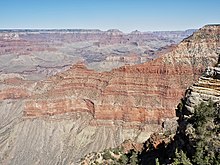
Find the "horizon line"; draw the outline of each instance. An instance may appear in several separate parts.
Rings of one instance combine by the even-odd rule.
[[[95,28],[0,28],[0,31],[11,31],[9,30],[14,31],[26,31],[24,30],[36,31],[34,30],[38,31],[42,30],[43,31],[52,31],[59,30],[57,31],[68,30],[66,31],[71,30],[83,30],[94,31],[107,32],[112,30],[116,30],[116,31],[124,33],[139,32],[167,32],[171,31],[173,32],[192,30],[197,30],[200,28],[191,28],[183,29],[167,30],[169,29],[163,30],[151,30],[143,31],[136,29],[132,31],[128,32],[126,32],[122,30],[115,28],[111,28],[106,30]],[[207,26],[206,24],[205,26]]]

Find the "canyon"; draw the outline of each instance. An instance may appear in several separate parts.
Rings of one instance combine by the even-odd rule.
[[[65,30],[0,30],[0,53],[1,57],[0,62],[0,73],[19,73],[29,79],[40,80],[46,77],[56,74],[57,72],[65,70],[79,61],[86,63],[87,67],[99,71],[109,71],[114,68],[128,64],[136,64],[145,62],[160,56],[155,53],[159,50],[164,50],[168,46],[179,43],[184,38],[192,34],[195,30],[163,32],[140,32],[136,31],[126,34],[116,29],[106,31],[94,30],[74,30],[69,29]]]
[[[126,140],[120,145],[114,148],[109,148],[99,152],[88,153],[80,162],[81,165],[94,164],[133,164],[143,164],[154,165],[158,163],[161,164],[169,164],[173,165],[178,164],[184,164],[189,165],[206,163],[207,164],[219,164],[220,160],[219,153],[220,145],[219,140],[220,142],[220,111],[219,107],[220,103],[220,60],[220,51],[217,49],[218,61],[215,66],[210,66],[206,68],[204,72],[195,83],[186,90],[176,109],[176,119],[165,121],[163,124],[163,129],[153,133],[144,143],[140,143],[130,140]]]
[[[26,116],[34,116],[51,115],[84,110],[91,114],[96,120],[119,120],[131,122],[152,123],[161,123],[162,119],[175,117],[174,110],[179,100],[183,95],[186,88],[201,75],[207,65],[213,65],[218,57],[216,51],[216,45],[219,41],[218,35],[219,31],[218,27],[214,27],[209,29],[205,27],[191,37],[180,43],[177,47],[170,50],[161,57],[146,63],[132,66],[126,65],[108,72],[98,72],[88,69],[81,63],[74,65],[68,70],[51,77],[45,81],[39,81],[34,88],[30,101],[27,100],[24,111]],[[196,36],[197,39],[192,39]],[[217,32],[217,37],[215,36]]]
[[[2,31],[0,54],[1,54],[0,75],[0,160],[0,164],[77,164],[80,158],[89,153],[120,145],[126,138],[141,142],[145,141],[153,132],[162,129],[161,125],[164,121],[175,118],[175,109],[180,100],[184,95],[185,90],[198,79],[207,66],[213,66],[219,57],[216,52],[220,45],[220,25],[206,25],[188,37],[180,32],[171,33],[165,32],[143,33],[136,31],[129,34],[124,34],[117,30],[111,30],[104,32],[97,30],[81,30],[73,31],[69,30],[45,31],[14,31],[10,32]],[[180,39],[184,39],[177,45],[172,45],[178,43]]]

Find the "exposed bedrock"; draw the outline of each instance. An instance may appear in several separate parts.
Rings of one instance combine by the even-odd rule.
[[[182,41],[179,45],[157,59],[143,64],[131,66],[127,65],[109,72],[96,72],[92,70],[88,70],[82,63],[73,66],[68,70],[51,77],[45,81],[41,81],[37,83],[32,94],[31,98],[26,101],[25,112],[25,116],[41,116],[51,114],[53,115],[68,112],[73,112],[81,110],[89,112],[93,115],[95,119],[106,120],[121,120],[131,122],[133,121],[143,123],[159,123],[166,118],[171,118],[175,116],[175,108],[180,99],[183,95],[186,88],[196,80],[201,74],[207,65],[213,65],[217,59],[216,51],[219,43],[220,26],[206,26],[198,31],[192,36]],[[89,104],[85,100],[89,101]]]
[[[220,26],[216,25],[211,25],[204,27],[190,37],[181,42],[178,46],[174,47],[159,58],[146,63],[132,66],[127,65],[109,72],[97,72],[86,68],[84,64],[80,63],[74,65],[69,69],[41,81],[34,81],[18,74],[1,73],[0,82],[0,164],[21,164],[25,165],[36,164],[78,164],[79,159],[90,152],[97,152],[104,149],[117,146],[127,139],[130,139],[141,142],[145,141],[151,133],[160,128],[160,123],[174,117],[176,106],[184,94],[185,89],[195,82],[204,70],[205,66],[212,66],[216,63],[218,56],[215,51],[219,47],[220,31]],[[219,87],[210,83],[213,81],[218,81],[211,78],[207,83],[207,76],[199,81],[199,86],[217,88]],[[195,91],[198,85],[193,87],[192,91],[196,94],[203,95]],[[211,90],[205,90],[206,95]],[[215,91],[213,96],[219,93]],[[210,69],[210,73],[214,73]]]

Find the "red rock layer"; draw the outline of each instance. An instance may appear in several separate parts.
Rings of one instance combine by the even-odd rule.
[[[24,89],[18,88],[8,88],[10,89],[0,90],[0,100],[11,99],[23,99],[28,97],[29,96],[28,92]]]
[[[21,78],[16,76],[17,75],[10,75],[4,74],[6,75],[1,75],[0,80],[0,84],[1,88],[0,89],[0,102],[1,100],[10,99],[25,99],[29,97],[30,96],[30,92],[29,89],[31,85],[34,82],[28,81],[27,81]]]
[[[36,42],[28,41],[20,39],[16,40],[6,39],[2,39],[0,36],[0,55],[11,54],[26,55],[28,55],[34,52],[43,51],[55,51],[56,49],[48,42]]]
[[[112,72],[98,73],[87,69],[82,65],[76,65],[66,72],[51,78],[46,84],[50,84],[50,85],[45,93],[33,95],[33,100],[27,101],[25,111],[27,116],[38,116],[50,114],[53,115],[67,112],[82,111],[91,112],[96,119],[134,121],[155,123],[160,121],[163,118],[171,117],[175,116],[173,109],[175,103],[177,103],[187,85],[192,82],[193,77],[193,73],[191,68],[179,66],[178,69],[168,65],[161,66],[161,59],[156,60],[137,67],[125,66]],[[36,88],[44,88],[44,82],[40,82]],[[199,71],[195,72],[199,75]],[[88,100],[88,103],[84,100]]]
[[[130,122],[135,121],[145,123],[156,123],[160,122],[165,118],[170,118],[175,116],[175,108],[187,87],[195,81],[205,68],[205,63],[209,64],[216,60],[217,56],[215,53],[219,40],[219,32],[220,26],[209,26],[203,28],[193,36],[184,41],[178,46],[171,51],[165,54],[160,58],[144,64],[131,66],[125,66],[110,72],[99,73],[85,68],[83,64],[76,65],[64,72],[52,77],[46,81],[42,81],[37,84],[31,99],[26,101],[25,112],[25,116],[39,116],[51,114],[53,115],[62,113],[80,111],[86,111],[91,113],[95,119],[108,120],[121,120]]]

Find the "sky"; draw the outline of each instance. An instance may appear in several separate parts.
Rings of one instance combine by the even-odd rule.
[[[98,29],[103,30],[114,29],[118,29],[124,32],[130,32],[135,30],[144,31],[169,30],[182,30],[199,28],[207,24],[213,24],[220,23],[220,0],[0,0],[0,29]]]

